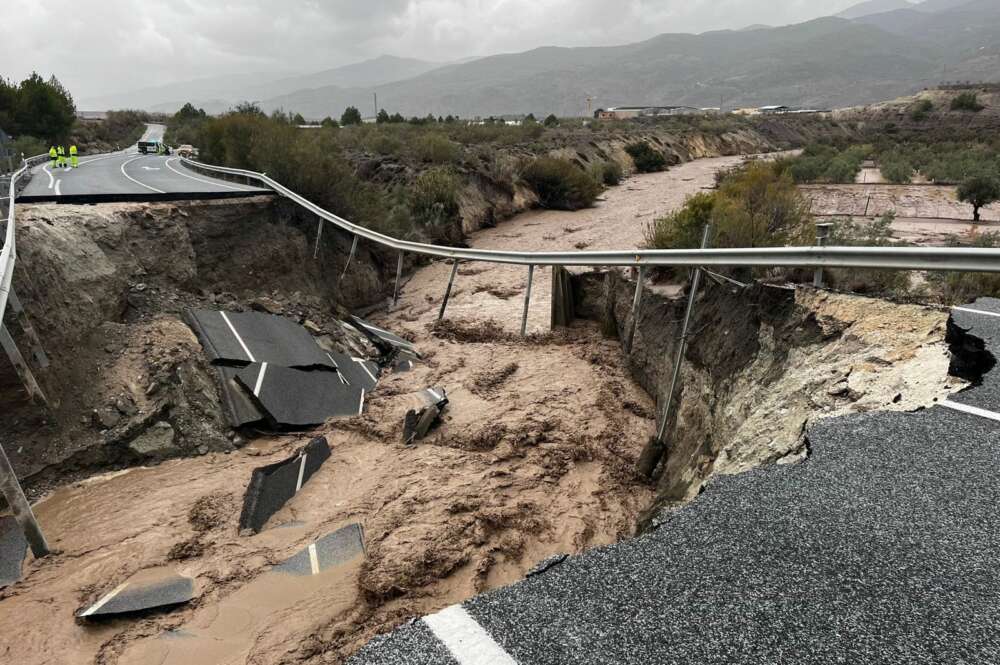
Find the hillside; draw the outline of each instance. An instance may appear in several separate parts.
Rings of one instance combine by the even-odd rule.
[[[897,10],[914,8],[914,3],[904,0],[868,0],[836,14],[837,17],[847,19],[855,19],[874,14],[889,12]]]

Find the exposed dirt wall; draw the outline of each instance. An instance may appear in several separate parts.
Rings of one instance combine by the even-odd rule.
[[[872,410],[913,410],[927,406],[963,385],[961,380],[948,376],[949,356],[945,341],[947,313],[943,310],[807,289],[793,289],[756,285],[743,289],[708,281],[698,299],[682,370],[682,383],[670,428],[664,460],[658,470],[658,505],[689,500],[716,474],[738,473],[763,464],[793,462],[808,454],[803,432],[810,420]],[[684,297],[668,298],[645,291],[629,362],[634,378],[661,401],[668,389],[686,301]],[[605,279],[611,279],[612,327],[623,339],[628,326],[635,285],[616,276],[589,274],[576,278],[578,307],[583,316],[604,317]]]

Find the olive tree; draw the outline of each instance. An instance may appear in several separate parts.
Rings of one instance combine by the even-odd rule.
[[[1000,200],[1000,180],[987,176],[974,176],[964,181],[958,188],[958,199],[971,205],[974,209],[974,221],[978,223],[981,219],[980,209]]]

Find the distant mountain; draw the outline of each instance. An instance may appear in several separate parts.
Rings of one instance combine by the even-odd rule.
[[[907,0],[869,0],[853,6],[837,14],[836,17],[848,19],[856,19],[875,14],[879,14],[904,9],[913,9],[915,5]]]
[[[935,70],[942,55],[938,48],[864,24],[836,18],[825,18],[793,26],[746,31],[718,31],[701,35],[665,34],[641,43],[610,47],[568,48],[546,47],[526,52],[486,57],[467,64],[444,67],[405,81],[376,87],[381,107],[407,115],[458,114],[466,117],[518,113],[582,115],[591,97],[595,108],[627,104],[717,106],[723,100],[726,107],[775,104],[827,107],[863,103],[907,94]],[[328,87],[266,100],[264,105],[295,110],[313,118],[338,113],[346,106],[370,103],[372,89]]]
[[[286,94],[297,91],[328,86],[345,87],[372,87],[412,78],[441,67],[444,64],[409,58],[403,58],[384,55],[374,59],[306,75],[287,78],[270,82],[260,87],[270,91],[267,97]]]
[[[920,11],[932,13],[937,12],[947,11],[963,7],[977,0],[925,0],[918,5]],[[995,0],[989,0],[987,1],[995,3]]]

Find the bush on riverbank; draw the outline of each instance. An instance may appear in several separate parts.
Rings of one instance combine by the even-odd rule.
[[[542,207],[565,210],[576,210],[591,206],[601,191],[601,185],[586,173],[567,160],[550,157],[541,157],[533,161],[522,173],[522,179],[537,195]]]

